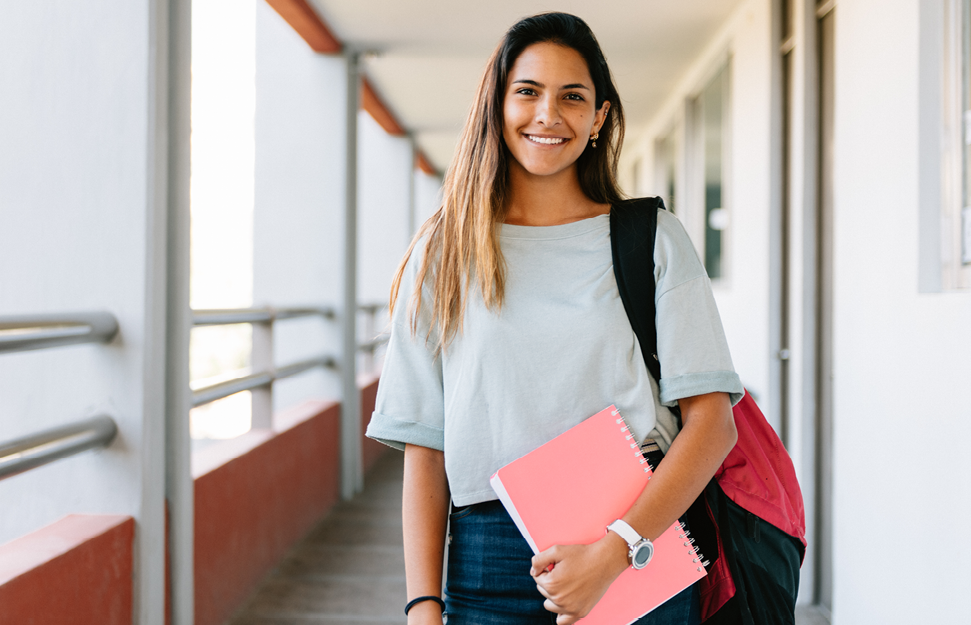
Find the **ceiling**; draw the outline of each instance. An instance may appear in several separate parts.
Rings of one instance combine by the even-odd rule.
[[[646,123],[658,110],[664,98],[719,27],[744,0],[618,0],[561,0],[557,2],[526,0],[492,0],[485,2],[450,0],[310,0],[341,42],[374,53],[366,56],[364,69],[370,81],[438,170],[446,169],[486,61],[506,30],[523,16],[551,10],[570,12],[583,18],[595,32],[608,60],[625,107],[629,128]]]

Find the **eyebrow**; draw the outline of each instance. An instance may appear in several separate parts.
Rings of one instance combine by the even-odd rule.
[[[513,84],[518,84],[520,83],[527,84],[542,88],[546,86],[534,80],[526,79],[519,79],[514,81],[513,80]],[[586,86],[580,83],[574,83],[565,85],[560,89],[584,89],[590,91],[589,87]]]

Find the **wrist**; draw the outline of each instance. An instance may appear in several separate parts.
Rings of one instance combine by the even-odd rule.
[[[419,625],[431,623],[438,625],[442,624],[442,609],[435,601],[424,601],[413,606],[408,612],[407,619],[409,625]]]
[[[611,573],[614,577],[618,576],[626,569],[630,566],[629,555],[629,547],[625,540],[617,534],[613,532],[607,532],[604,537],[600,539],[606,558],[607,564]]]

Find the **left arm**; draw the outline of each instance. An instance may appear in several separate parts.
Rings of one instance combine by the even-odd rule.
[[[643,537],[655,540],[682,515],[700,494],[735,444],[737,437],[729,394],[717,392],[678,400],[682,415],[683,427],[650,481],[650,488],[645,488],[630,509],[622,518]],[[557,545],[533,557],[531,570],[540,591],[546,598],[545,608],[558,614],[557,625],[568,625],[588,614],[610,585],[629,565],[627,558],[628,547],[625,541],[612,531],[596,542],[588,545]],[[556,564],[552,571],[545,571],[550,564]]]

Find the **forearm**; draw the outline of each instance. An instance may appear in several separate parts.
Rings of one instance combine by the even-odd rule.
[[[641,536],[655,540],[682,515],[702,491],[734,445],[737,437],[728,394],[714,393],[686,399],[681,402],[684,425],[667,455],[633,505],[623,517]],[[566,625],[587,614],[613,581],[628,567],[628,545],[617,533],[607,532],[601,539],[589,545],[555,546],[533,557],[531,571],[541,592],[547,598],[546,609],[559,613],[557,624]]]
[[[446,529],[450,498],[445,472],[443,453],[432,449],[406,444],[404,469],[402,517],[407,591],[408,600],[428,595],[442,597],[442,579]],[[441,623],[441,610],[437,602],[427,601],[414,605],[409,614],[409,624],[426,622]]]
[[[703,490],[734,445],[737,438],[729,396],[724,393],[711,393],[680,400],[683,428],[672,444],[662,463],[656,469],[650,483],[623,518],[643,536],[654,540],[682,515]]]

